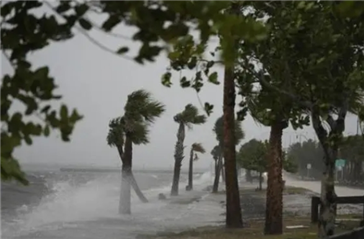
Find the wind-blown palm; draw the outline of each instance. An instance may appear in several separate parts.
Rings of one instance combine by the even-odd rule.
[[[191,147],[190,154],[189,169],[188,184],[186,188],[186,189],[191,190],[193,189],[193,161],[199,160],[198,159],[197,153],[205,154],[205,150],[201,143],[193,143]]]
[[[133,144],[138,145],[149,143],[148,133],[149,135],[149,128],[155,121],[164,112],[165,108],[163,104],[153,99],[149,92],[143,90],[139,90],[130,94],[124,109],[125,112],[123,116],[111,120],[109,124],[109,131],[106,139],[109,146],[117,148],[122,162],[122,173],[123,177],[122,184],[122,192],[120,202],[119,212],[125,214],[130,214],[130,184],[131,184],[139,197],[143,202],[147,202],[147,200],[142,193],[138,186],[132,173],[132,154]]]
[[[183,153],[184,149],[184,145],[183,145],[185,137],[185,127],[192,130],[193,125],[200,125],[206,123],[206,115],[200,114],[197,108],[191,104],[188,104],[183,111],[174,116],[174,121],[179,124],[177,135],[177,140],[175,148],[175,152],[174,159],[175,157],[174,173],[171,192],[171,195],[178,195],[178,188],[180,173],[181,164],[184,157]]]
[[[217,161],[215,169],[215,178],[213,186],[213,192],[217,192],[218,190],[219,181],[220,175],[220,171],[222,171],[223,173],[223,178],[224,178],[223,163],[223,159],[224,137],[224,125],[223,118],[221,115],[215,122],[215,124],[213,128],[213,132],[215,133],[216,139],[218,141],[218,145],[214,147],[213,151],[215,155],[219,155],[217,157]],[[234,133],[235,139],[235,145],[238,145],[245,136],[245,134],[242,128],[240,121],[236,120],[235,121]]]

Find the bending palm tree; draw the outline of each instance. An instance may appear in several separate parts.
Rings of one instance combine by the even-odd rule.
[[[192,127],[192,125],[200,125],[206,122],[206,115],[199,115],[198,109],[191,104],[187,104],[184,111],[174,116],[174,121],[179,124],[177,135],[177,142],[175,148],[175,154],[174,156],[175,160],[173,180],[172,184],[171,193],[172,196],[178,195],[178,187],[180,175],[180,170],[182,161],[184,157],[183,154],[184,148],[183,144],[185,137],[185,129],[186,125],[190,130]]]
[[[223,158],[224,138],[224,125],[223,118],[221,115],[221,117],[217,119],[214,126],[213,131],[215,133],[218,144],[214,149],[214,153],[219,155],[218,158],[218,164],[217,162],[218,168],[219,166],[218,171],[215,172],[215,176],[213,188],[213,192],[217,192],[218,190],[219,180],[220,176],[220,172],[223,168]],[[238,120],[235,120],[234,134],[235,136],[235,145],[238,145],[243,138],[244,140],[244,132],[240,123]]]
[[[197,152],[202,154],[205,153],[205,149],[203,147],[200,143],[193,143],[191,147],[190,154],[189,169],[188,184],[186,188],[188,190],[192,190],[193,188],[193,161],[199,160],[198,159]]]
[[[124,116],[111,120],[109,124],[109,132],[107,138],[107,142],[109,146],[115,146],[117,149],[122,162],[122,182],[119,209],[119,213],[124,214],[131,214],[130,199],[130,186],[134,186],[133,187],[139,197],[143,202],[147,202],[147,200],[141,192],[132,173],[132,156],[133,144],[139,145],[149,143],[148,133],[149,133],[148,127],[164,112],[164,105],[157,101],[153,100],[150,93],[143,90],[138,90],[129,95],[127,102],[124,108]]]

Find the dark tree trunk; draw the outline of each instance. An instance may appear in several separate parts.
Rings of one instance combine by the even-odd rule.
[[[129,136],[127,134],[125,141],[125,148],[122,161],[123,161],[122,170],[122,178],[120,195],[119,208],[119,213],[122,214],[131,214],[131,189],[130,184],[132,173],[131,171],[132,167],[132,142]]]
[[[176,161],[175,162],[174,169],[173,180],[171,192],[171,196],[176,196],[178,195],[179,187],[179,181],[180,175],[181,163]]]
[[[179,127],[177,134],[177,140],[175,148],[175,156],[174,154],[175,159],[174,172],[171,191],[171,196],[175,196],[178,195],[179,187],[179,182],[181,166],[182,161],[184,157],[183,154],[184,148],[183,144],[185,137],[185,126],[182,122],[181,124],[180,122]]]
[[[273,235],[282,234],[283,230],[283,208],[282,195],[283,189],[281,161],[281,151],[281,140],[285,123],[279,121],[272,124],[271,128],[269,144],[268,163],[268,176],[267,185],[266,208],[265,226],[264,233],[267,235]]]
[[[259,172],[259,190],[262,190],[262,172]]]
[[[193,151],[191,148],[190,155],[189,167],[188,182],[188,190],[192,190],[193,188]]]
[[[219,157],[217,161],[218,161],[216,165],[215,163],[215,176],[214,181],[213,188],[212,192],[215,193],[219,192],[218,191],[219,182],[221,169],[222,164],[221,160],[222,162],[222,155],[219,155]]]
[[[226,190],[226,228],[241,228],[243,224],[241,212],[240,197],[237,177],[236,164],[236,159],[235,136],[234,134],[235,130],[235,115],[234,111],[235,103],[235,92],[234,71],[233,67],[229,66],[225,66],[224,83],[223,117],[224,121],[224,147],[223,152],[225,164]]]

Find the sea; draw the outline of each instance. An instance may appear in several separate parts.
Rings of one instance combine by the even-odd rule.
[[[203,189],[212,184],[212,176],[209,172],[194,174],[194,192],[185,192],[187,174],[181,174],[180,187],[180,203],[173,203],[169,200],[162,201],[158,199],[158,194],[163,193],[169,197],[172,178],[172,174],[168,172],[147,171],[134,173],[139,186],[150,202],[146,203],[141,203],[133,192],[132,197],[132,215],[118,215],[121,176],[119,171],[77,171],[56,169],[52,170],[41,170],[34,169],[26,173],[30,182],[30,186],[21,186],[14,182],[1,182],[1,238],[6,239],[77,239],[81,238],[98,239],[124,239],[134,238],[141,234],[154,234],[158,232],[171,230],[175,231],[197,226],[197,220],[205,225],[215,223],[207,220],[220,213],[216,208],[216,203],[212,202],[205,204],[211,208],[201,209],[199,214],[188,199],[195,197],[201,199],[208,198],[209,192]]]

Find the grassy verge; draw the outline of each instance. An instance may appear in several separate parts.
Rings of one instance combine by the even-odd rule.
[[[264,221],[249,221],[245,222],[245,228],[241,229],[228,229],[221,227],[204,227],[193,229],[178,233],[158,233],[157,235],[139,236],[138,239],[165,239],[169,238],[174,239],[239,239],[243,238],[248,239],[317,239],[317,225],[311,224],[309,218],[299,217],[285,217],[284,224],[284,231],[283,235],[279,235],[267,236],[263,235]],[[351,230],[358,227],[358,222],[345,222],[345,224],[339,224],[336,230],[336,233],[340,233],[346,231]],[[288,229],[287,226],[302,226],[302,228]]]

